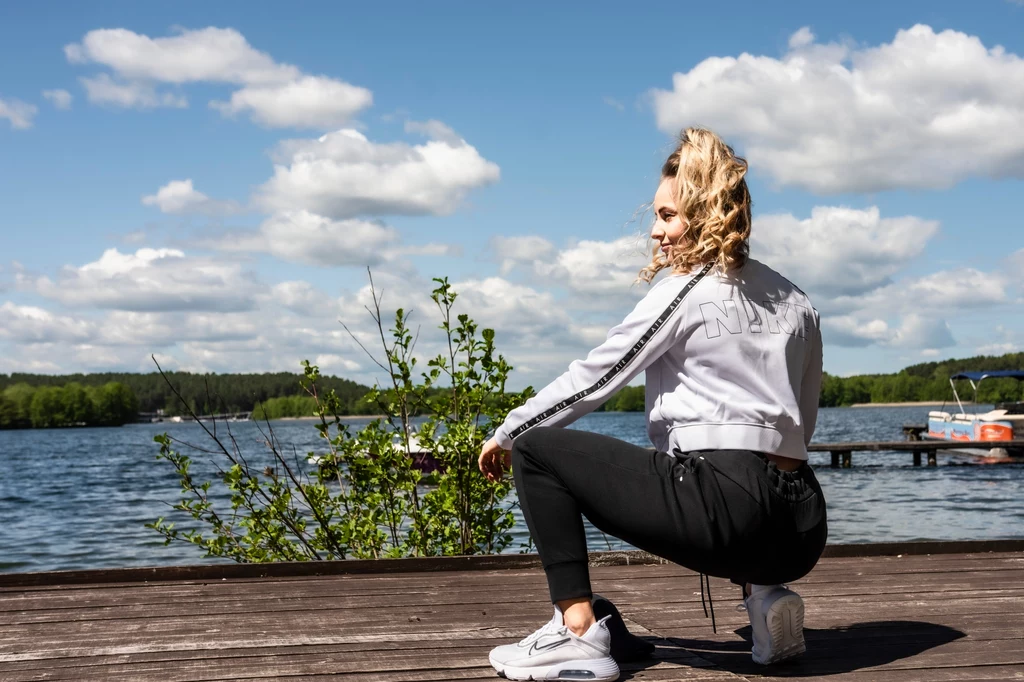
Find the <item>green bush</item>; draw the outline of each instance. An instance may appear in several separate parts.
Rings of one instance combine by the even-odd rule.
[[[467,315],[452,316],[456,294],[443,278],[431,295],[439,310],[446,351],[436,357],[416,376],[417,359],[413,355],[414,336],[407,325],[409,315],[399,308],[389,338],[384,332],[378,299],[370,281],[376,310],[371,312],[379,330],[385,360],[373,360],[386,371],[390,386],[372,388],[365,401],[381,416],[354,434],[339,417],[344,405],[334,389],[321,392],[319,369],[305,361],[303,387],[313,403],[323,450],[308,454],[320,463],[310,473],[282,451],[267,421],[266,441],[275,465],[261,469],[242,456],[232,435],[229,445],[201,421],[224,464],[216,489],[225,494],[210,496],[214,481],[196,482],[191,473],[192,459],[174,448],[189,447],[166,434],[156,437],[161,449],[157,457],[172,463],[179,478],[182,498],[173,508],[192,518],[192,527],[182,530],[162,517],[147,525],[171,541],[195,543],[210,556],[227,557],[239,562],[450,555],[500,552],[511,544],[512,504],[506,499],[512,487],[510,477],[491,483],[478,472],[477,461],[486,437],[532,392],[529,388],[521,394],[506,393],[504,385],[512,368],[495,350],[493,329],[480,329]],[[425,475],[413,465],[413,438],[439,463],[440,470]],[[414,415],[426,415],[420,426],[414,428]]]
[[[316,401],[309,395],[297,395],[285,397],[272,398],[258,404],[254,407],[251,418],[261,420],[289,418],[312,417],[316,415]]]

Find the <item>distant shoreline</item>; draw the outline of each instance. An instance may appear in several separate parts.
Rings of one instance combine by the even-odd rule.
[[[857,408],[870,407],[893,407],[916,406],[941,406],[947,404],[955,404],[956,400],[947,400],[945,401],[926,401],[894,402],[862,403],[856,403],[849,406]],[[972,401],[962,401],[962,405],[973,405]]]

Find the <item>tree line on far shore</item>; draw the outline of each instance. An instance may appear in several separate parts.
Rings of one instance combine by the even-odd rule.
[[[118,425],[136,421],[138,413],[162,412],[169,417],[186,411],[159,373],[143,374],[109,373],[104,374],[52,376],[48,375],[18,374],[0,376],[0,429],[76,425]],[[255,419],[311,416],[316,409],[313,398],[301,392],[300,375],[291,373],[255,374],[195,374],[173,371],[166,376],[197,414],[252,412]],[[874,402],[953,401],[949,377],[957,372],[1024,368],[1024,353],[1013,353],[997,357],[983,356],[914,365],[894,374],[844,376],[824,375],[819,406],[828,407]],[[334,388],[340,400],[340,415],[369,415],[379,413],[377,405],[366,399],[370,387],[337,377],[321,377],[320,390]],[[976,401],[985,403],[1021,400],[1024,383],[1011,379],[988,379],[981,384]],[[598,411],[644,412],[644,386],[627,386],[610,398]],[[958,388],[963,400],[975,400],[974,392],[965,381]]]
[[[266,402],[271,399],[303,395],[300,383],[301,375],[287,372],[256,374],[197,374],[186,372],[167,372],[166,377],[196,414],[214,414],[250,412],[259,402]],[[75,383],[85,386],[101,386],[109,382],[117,382],[129,388],[138,400],[138,412],[144,414],[162,411],[165,416],[184,415],[189,411],[183,406],[166,380],[157,372],[144,374],[134,373],[115,373],[56,375],[24,374],[0,375],[0,392],[15,384],[24,384],[31,387],[58,386]],[[337,377],[322,377],[320,390],[334,389],[341,401],[342,414],[371,414],[373,409],[362,400],[370,387]]]
[[[27,383],[19,383],[6,386],[0,393],[0,429],[65,427],[70,426],[119,426],[136,421],[139,410],[138,400],[130,388],[120,382],[108,382],[102,385],[86,386],[76,381],[61,385],[33,386]]]
[[[826,374],[823,380],[819,405],[825,407],[870,403],[926,401],[947,401],[955,403],[949,377],[960,372],[1011,370],[1024,369],[1024,353],[1011,353],[1000,356],[979,356],[963,359],[953,359],[910,366],[895,374],[881,374],[840,377]],[[993,379],[982,381],[976,395],[967,380],[956,381],[961,400],[975,400],[982,404],[1024,400],[1024,382],[1013,379]]]

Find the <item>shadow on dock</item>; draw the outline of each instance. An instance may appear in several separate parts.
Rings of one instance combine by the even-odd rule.
[[[796,660],[767,668],[753,663],[750,656],[751,640],[751,629],[749,625],[733,631],[742,641],[693,640],[670,637],[654,643],[667,648],[666,644],[692,652],[725,670],[740,675],[760,675],[767,672],[776,677],[801,677],[842,674],[891,664],[918,656],[930,650],[966,637],[966,633],[948,626],[921,621],[894,621],[872,621],[825,629],[804,628],[808,651]]]

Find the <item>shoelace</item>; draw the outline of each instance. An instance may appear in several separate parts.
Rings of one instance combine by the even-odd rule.
[[[713,600],[711,594],[710,577],[704,573],[700,573],[700,584],[702,605],[705,617],[708,617],[708,604],[710,604],[710,615],[712,622],[713,633],[717,634],[716,622],[714,613]],[[707,597],[708,603],[705,605],[705,581],[707,585]]]
[[[553,621],[549,621],[540,628],[521,640],[519,644],[525,646],[538,639],[546,634],[551,634],[564,635],[567,631],[566,625],[556,625]]]

